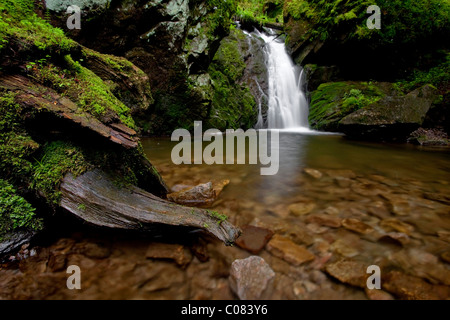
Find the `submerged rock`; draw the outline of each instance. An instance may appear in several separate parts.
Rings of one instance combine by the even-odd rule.
[[[369,275],[366,273],[368,265],[358,261],[350,260],[341,260],[336,262],[327,264],[325,270],[329,275],[344,283],[363,288],[367,287],[366,286],[366,282]]]
[[[157,259],[167,259],[172,260],[178,265],[182,267],[186,267],[192,260],[192,256],[191,252],[187,248],[182,245],[175,244],[157,243],[153,243],[149,245],[146,254],[146,258]]]
[[[265,261],[264,259],[258,256],[252,256],[245,259],[239,259],[234,261],[231,266],[230,277],[229,279],[231,288],[240,300],[256,300],[268,298],[268,296],[271,292],[275,273]]]
[[[315,256],[311,252],[307,250],[305,246],[301,246],[296,244],[288,238],[276,234],[272,238],[267,245],[267,250],[274,255],[292,264],[297,266],[310,261],[314,260]]]
[[[273,232],[269,229],[257,227],[249,225],[241,227],[242,235],[237,239],[236,244],[243,249],[248,251],[254,254],[258,254],[265,246],[272,236]]]

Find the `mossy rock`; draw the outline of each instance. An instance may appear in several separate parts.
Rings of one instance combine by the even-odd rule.
[[[341,119],[359,109],[360,109],[377,101],[388,94],[396,93],[394,87],[391,83],[353,82],[333,82],[321,84],[316,90],[311,93],[311,100],[309,114],[309,118],[310,126],[315,129],[325,131],[339,131],[339,123]]]

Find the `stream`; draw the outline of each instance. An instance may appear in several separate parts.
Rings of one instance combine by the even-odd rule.
[[[280,137],[280,169],[276,176],[261,176],[258,165],[173,165],[169,157],[175,143],[166,138],[143,138],[143,148],[170,187],[179,184],[193,185],[214,180],[231,180],[212,208],[227,215],[230,222],[240,227],[253,225],[291,240],[292,244],[306,247],[314,256],[314,260],[298,265],[279,257],[267,248],[258,253],[276,273],[273,285],[267,295],[268,299],[368,299],[400,297],[429,298],[446,298],[436,295],[440,288],[449,289],[450,205],[450,159],[448,150],[424,149],[410,145],[393,145],[350,141],[341,136],[281,132]],[[35,247],[33,256],[2,265],[0,269],[0,298],[22,299],[237,299],[230,289],[228,278],[232,261],[253,255],[239,246],[227,247],[220,242],[202,233],[167,230],[148,235],[137,235],[96,229],[74,222],[72,229],[62,231],[55,227],[54,236]],[[395,274],[382,282],[382,289],[371,293],[350,283],[357,265],[379,265],[383,271],[396,270]],[[71,291],[66,288],[66,267],[73,264],[80,266],[82,273],[82,289]],[[407,297],[398,284],[406,281],[412,285]],[[326,267],[343,259],[350,263],[332,268]],[[156,249],[161,258],[146,258]]]

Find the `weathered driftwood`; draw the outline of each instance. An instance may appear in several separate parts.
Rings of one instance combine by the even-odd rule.
[[[221,221],[211,215],[207,210],[182,206],[159,198],[143,190],[133,186],[119,187],[113,180],[100,170],[92,170],[76,178],[70,174],[66,175],[61,185],[62,198],[60,205],[75,215],[90,223],[100,226],[125,229],[143,229],[150,224],[161,224],[177,226],[183,226],[203,229],[229,245],[233,243],[240,234],[240,230],[227,221]]]

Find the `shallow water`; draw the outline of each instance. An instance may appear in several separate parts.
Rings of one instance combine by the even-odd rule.
[[[291,245],[304,247],[315,256],[312,261],[298,264],[270,249],[270,243],[258,255],[263,257],[276,274],[273,284],[265,294],[268,299],[344,299],[425,298],[444,299],[449,297],[450,273],[450,151],[443,149],[425,149],[410,145],[395,145],[350,141],[339,135],[321,135],[280,132],[280,168],[275,176],[261,176],[259,165],[174,165],[171,161],[171,151],[177,142],[171,142],[169,138],[146,138],[142,140],[145,152],[160,172],[169,187],[179,184],[195,185],[210,181],[231,180],[214,204],[213,209],[227,215],[232,223],[240,227],[251,225],[271,230],[276,235],[289,239]],[[226,247],[221,243],[199,233],[178,234],[169,230],[155,237],[145,237],[86,229],[78,230],[76,226],[72,233],[63,234],[48,243],[37,248],[37,256],[0,266],[0,298],[84,299],[237,299],[230,289],[228,278],[231,262],[253,255],[238,246]],[[181,264],[169,259],[146,259],[146,250],[157,242],[169,241],[184,247],[186,263]],[[64,268],[71,264],[79,264],[83,271],[83,289],[76,293],[65,288],[66,274]],[[365,270],[369,265],[379,265],[382,272],[382,290],[370,291],[358,279],[367,277]],[[171,244],[163,250],[176,250]]]

